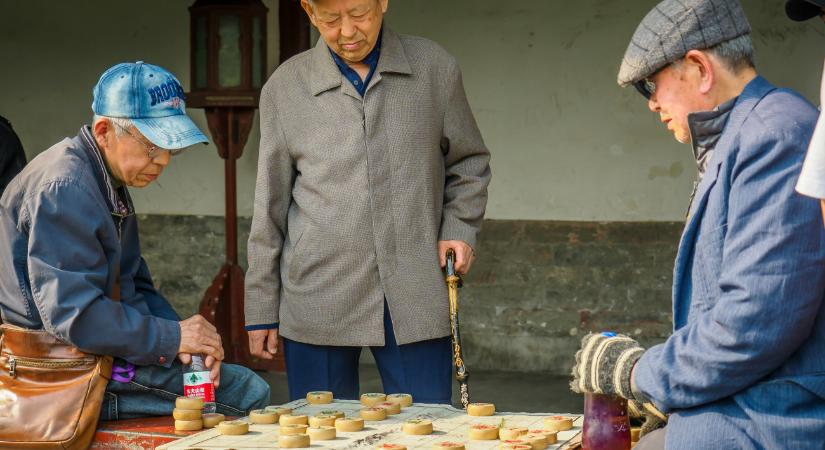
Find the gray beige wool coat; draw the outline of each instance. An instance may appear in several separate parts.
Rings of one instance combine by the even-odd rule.
[[[281,335],[293,340],[318,345],[375,346],[384,344],[383,314],[386,297],[399,345],[449,335],[447,292],[437,253],[438,240],[462,240],[474,247],[485,210],[490,177],[489,156],[469,106],[456,61],[443,48],[426,39],[395,34],[385,24],[379,62],[363,99],[337,68],[324,41],[280,65],[263,88],[260,101],[261,139],[253,219],[248,245],[249,268],[246,276],[245,325],[279,324]]]

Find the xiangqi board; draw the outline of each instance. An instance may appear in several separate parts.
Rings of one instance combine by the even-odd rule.
[[[444,441],[464,443],[466,450],[498,450],[501,440],[470,440],[469,435],[470,427],[475,424],[482,424],[509,427],[523,427],[531,430],[544,428],[544,419],[558,413],[497,413],[492,416],[476,417],[467,415],[465,411],[444,405],[414,403],[411,407],[403,408],[399,414],[391,415],[380,421],[366,421],[363,430],[355,432],[338,432],[335,440],[319,440],[311,442],[311,449],[373,449],[380,444],[389,443],[405,445],[408,449],[432,450],[435,444]],[[280,428],[278,424],[250,424],[249,433],[239,436],[222,435],[214,428],[159,447],[166,450],[223,449],[266,450],[279,448]],[[342,411],[348,417],[359,417],[359,411],[364,407],[358,401],[336,400],[329,404],[312,405],[302,399],[283,405],[293,409],[293,414],[303,414],[311,417],[332,410]],[[416,418],[430,420],[433,425],[433,433],[426,435],[408,435],[401,432],[404,420]],[[563,414],[573,419],[574,429],[558,432],[558,442],[547,447],[551,450],[563,449],[567,442],[580,433],[582,419],[580,415]]]

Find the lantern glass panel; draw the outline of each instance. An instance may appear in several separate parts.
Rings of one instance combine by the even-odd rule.
[[[253,87],[260,88],[262,84],[262,72],[263,46],[264,40],[261,25],[261,17],[253,17],[252,28],[252,83]]]
[[[207,87],[207,44],[208,40],[207,27],[207,18],[203,16],[196,17],[195,36],[195,88],[203,89]]]
[[[241,85],[242,71],[242,63],[240,41],[240,18],[235,15],[225,15],[219,17],[219,25],[218,78],[218,82],[221,87],[237,87]]]

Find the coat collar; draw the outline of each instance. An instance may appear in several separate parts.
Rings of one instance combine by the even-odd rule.
[[[700,180],[704,173],[708,162],[718,141],[721,136],[734,105],[736,101],[736,97],[709,111],[704,111],[692,113],[688,115],[688,123],[691,136],[691,141],[695,159],[696,159]]]
[[[711,189],[715,184],[721,163],[733,148],[734,140],[738,137],[741,126],[759,102],[770,92],[776,88],[760,75],[746,85],[736,101],[709,162],[705,173],[698,187],[693,204],[689,212],[688,219],[679,244],[674,271],[673,295],[674,317],[674,330],[686,325],[687,317],[676,316],[679,311],[686,311],[688,308],[679,308],[678,304],[689,299],[682,298],[683,286],[686,275],[690,268],[698,227],[701,222]]]
[[[133,203],[126,187],[122,186],[116,187],[113,179],[110,175],[100,150],[96,142],[89,126],[83,126],[78,135],[79,140],[91,163],[92,169],[100,191],[103,196],[106,200],[107,205],[113,217],[125,217],[135,214]]]
[[[737,97],[720,137],[714,148],[719,150],[714,152],[707,163],[708,171],[713,173],[712,177],[705,176],[697,188],[696,196],[697,200],[689,213],[689,223],[694,221],[697,216],[696,212],[706,199],[706,195],[718,172],[717,170],[709,170],[713,167],[718,167],[723,159],[720,153],[724,154],[730,150],[732,141],[738,134],[739,129],[747,117],[762,98],[776,88],[762,77],[758,76],[746,85],[741,94]]]
[[[310,83],[312,94],[316,96],[323,92],[338,87],[342,85],[342,75],[335,63],[326,44],[323,39],[319,39],[316,45],[312,50]],[[372,80],[371,84],[378,82],[381,78],[380,73],[387,73],[412,74],[410,65],[399,36],[384,24],[381,46],[381,52],[375,74]]]

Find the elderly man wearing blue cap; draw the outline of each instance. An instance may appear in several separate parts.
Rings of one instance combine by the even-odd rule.
[[[138,223],[128,188],[147,186],[159,177],[172,158],[188,147],[208,140],[185,113],[183,89],[174,75],[160,67],[139,62],[119,64],[104,72],[94,90],[92,126],[83,126],[76,137],[65,139],[38,155],[9,185],[0,201],[0,307],[4,326],[42,331],[52,338],[90,354],[114,356],[113,376],[107,387],[100,416],[103,420],[172,414],[176,397],[183,394],[181,362],[188,363],[192,354],[203,355],[217,393],[217,411],[229,415],[244,415],[248,410],[268,404],[270,387],[249,369],[220,363],[224,355],[217,330],[199,314],[183,321],[154,286],[139,246]]]
[[[647,98],[648,106],[680,143],[690,144],[700,172],[675,262],[673,292],[674,332],[664,343],[645,349],[628,336],[586,335],[574,369],[573,390],[618,395],[645,406],[644,411],[669,415],[666,428],[652,432],[640,441],[636,449],[822,449],[825,426],[825,261],[825,237],[816,201],[796,194],[794,188],[817,116],[816,108],[792,91],[775,87],[755,71],[748,22],[738,0],[664,0],[653,8],[639,25],[626,52],[617,80],[621,86],[633,85]]]

